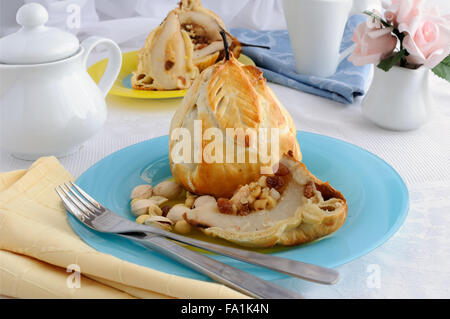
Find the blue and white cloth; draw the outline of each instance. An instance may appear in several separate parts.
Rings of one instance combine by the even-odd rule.
[[[326,78],[299,74],[295,72],[295,63],[287,30],[267,31],[260,31],[245,29],[232,29],[231,33],[241,41],[246,43],[271,46],[271,50],[249,47],[243,47],[243,53],[253,59],[257,66],[262,69],[267,80],[279,84],[337,101],[346,104],[353,103],[355,97],[363,95],[370,74],[371,66],[369,65],[358,67],[355,66],[345,58],[340,64],[336,72],[333,76]],[[345,30],[341,47],[341,51],[345,50],[353,44],[351,39],[355,28],[361,23],[365,21],[366,17],[362,15],[353,15],[348,21]]]

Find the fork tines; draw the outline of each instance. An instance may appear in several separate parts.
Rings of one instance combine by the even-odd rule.
[[[83,221],[86,219],[90,219],[97,214],[97,209],[100,209],[100,204],[96,201],[79,187],[75,184],[71,182],[68,183],[64,183],[64,185],[60,185],[55,189],[57,193],[63,202],[64,205],[69,212],[77,218]]]

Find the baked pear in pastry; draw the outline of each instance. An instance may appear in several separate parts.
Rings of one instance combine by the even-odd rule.
[[[224,56],[224,45],[219,31],[226,29],[222,21],[216,14],[202,6],[199,0],[182,0],[177,8],[171,11],[159,27],[153,30],[147,38],[144,46],[139,52],[137,69],[132,76],[131,81],[133,89],[150,90],[167,90],[186,89],[191,86],[193,79],[204,69],[215,63]],[[241,49],[240,43],[237,39],[226,32],[231,51],[235,56],[239,56]]]
[[[343,225],[347,215],[347,203],[342,194],[327,183],[321,181],[311,174],[302,163],[289,156],[284,156],[281,160],[280,168],[275,175],[265,176],[256,181],[238,188],[231,199],[221,198],[217,200],[210,196],[198,197],[192,209],[183,205],[176,205],[167,213],[167,218],[175,222],[183,219],[202,230],[207,235],[221,238],[239,245],[251,247],[271,247],[277,244],[290,246],[309,242],[333,233]]]
[[[169,155],[172,174],[177,181],[188,190],[196,194],[205,194],[217,197],[231,197],[239,186],[247,184],[260,177],[262,168],[270,164],[258,155],[262,148],[255,149],[255,144],[245,137],[240,139],[236,135],[228,136],[227,131],[233,128],[236,132],[249,129],[258,133],[262,129],[267,129],[267,136],[266,153],[272,158],[276,158],[276,164],[283,154],[290,154],[296,160],[301,160],[301,153],[296,137],[296,129],[292,119],[271,89],[267,86],[261,70],[253,66],[244,66],[231,55],[230,59],[222,61],[204,70],[196,79],[182,101],[172,118],[170,130]],[[204,133],[210,128],[222,131],[223,141],[222,146],[223,160],[215,162],[209,160],[205,154],[210,144],[204,139],[200,146],[200,159],[182,162],[176,161],[173,157],[178,151],[174,148],[180,141],[174,136],[175,130],[182,128],[189,130],[190,136],[195,137],[195,124],[199,122]],[[278,149],[274,147],[271,141],[272,128],[278,129]],[[234,149],[234,157],[225,161],[225,155],[228,148]],[[245,161],[239,161],[238,154],[245,154]],[[191,141],[192,153],[195,153],[194,137]],[[251,155],[258,160],[250,162]]]
[[[172,10],[163,23],[150,33],[143,48],[139,51],[139,61],[137,71],[133,73],[131,81],[133,89],[152,90],[163,90],[186,89],[190,86],[200,70],[192,63],[193,45],[186,31],[182,30],[177,13]]]

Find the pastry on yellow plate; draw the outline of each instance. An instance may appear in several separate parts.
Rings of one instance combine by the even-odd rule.
[[[189,88],[193,81],[202,70],[215,63],[224,56],[224,46],[220,34],[221,29],[226,31],[224,23],[215,13],[201,6],[200,0],[182,0],[177,8],[171,11],[161,25],[152,31],[147,38],[144,46],[139,53],[139,62],[136,70],[133,74],[131,81],[133,89],[148,90],[176,90]],[[236,57],[240,55],[241,47],[239,41],[227,32],[228,41],[231,50]]]

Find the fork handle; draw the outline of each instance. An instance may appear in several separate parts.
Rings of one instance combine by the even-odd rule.
[[[235,268],[183,247],[163,237],[155,235],[147,235],[144,237],[138,237],[131,235],[121,235],[120,236],[136,241],[143,245],[161,253],[201,273],[216,281],[251,297],[269,299],[282,299],[303,298],[302,296],[272,283]]]
[[[157,234],[189,245],[227,256],[231,258],[239,260],[256,265],[279,272],[283,273],[287,275],[322,284],[335,284],[339,278],[339,274],[336,270],[324,267],[289,259],[255,252],[236,248],[223,246],[201,241],[153,227],[140,225],[139,230],[149,233]]]

